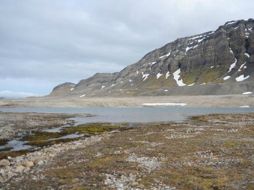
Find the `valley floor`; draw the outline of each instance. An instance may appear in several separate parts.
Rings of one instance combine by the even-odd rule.
[[[193,107],[234,107],[247,106],[254,107],[254,95],[205,95],[207,96],[201,95],[203,96],[154,96],[132,97],[67,97],[63,98],[59,97],[46,97],[30,98],[14,100],[0,100],[0,106],[3,107],[21,106],[34,107],[74,107],[97,106],[106,106],[104,107],[113,106],[111,107],[120,106],[141,106],[148,103],[184,103],[188,106]]]
[[[116,128],[115,130],[75,141],[64,143],[42,148],[40,151],[29,153],[25,155],[0,161],[0,178],[4,176],[6,180],[0,184],[0,188],[5,189],[166,189],[170,190],[177,189],[187,190],[192,189],[226,189],[230,190],[249,189],[254,189],[254,114],[228,114],[222,115],[216,114],[214,115],[196,116],[182,123],[156,124],[139,124],[134,128],[127,128],[123,130]]]

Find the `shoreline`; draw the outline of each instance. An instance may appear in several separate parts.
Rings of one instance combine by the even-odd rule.
[[[78,108],[85,107],[122,107],[143,106],[143,104],[172,104],[177,103],[186,104],[187,107],[238,107],[245,106],[254,107],[254,96],[250,95],[209,95],[205,96],[153,96],[131,97],[86,97],[82,98],[78,97],[43,97],[31,98],[12,100],[5,99],[0,101],[0,107],[67,107],[69,108],[74,107]]]

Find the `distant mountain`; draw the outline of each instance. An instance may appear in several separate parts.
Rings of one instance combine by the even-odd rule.
[[[254,19],[246,20],[230,21],[221,26],[215,31],[178,39],[148,53],[140,60],[136,63],[129,66],[117,73],[98,73],[88,79],[82,80],[77,84],[69,83],[62,84],[54,88],[49,96],[76,96],[80,97],[91,96],[126,96],[149,95],[190,95],[223,94],[240,94],[254,90]]]

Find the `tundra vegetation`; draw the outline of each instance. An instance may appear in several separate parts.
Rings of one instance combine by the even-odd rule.
[[[152,124],[139,124],[135,127],[129,128],[124,125],[94,124],[87,126],[70,127],[63,130],[64,133],[77,133],[86,135],[70,142],[60,142],[51,146],[43,146],[40,150],[20,156],[1,160],[1,171],[0,175],[2,182],[0,186],[7,189],[98,189],[205,189],[254,189],[254,139],[254,114],[212,114],[201,116],[195,116],[182,123]],[[35,133],[31,136],[26,137],[29,142],[47,140],[45,133]],[[56,134],[49,138],[59,138]]]

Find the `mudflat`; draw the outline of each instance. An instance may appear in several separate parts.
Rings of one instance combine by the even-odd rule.
[[[0,175],[2,182],[0,186],[4,189],[183,189],[227,189],[234,190],[254,188],[254,114],[212,114],[214,115],[195,116],[186,121],[181,123],[155,124],[139,124],[135,127],[121,130],[117,127],[110,131],[97,130],[101,127],[96,125],[96,131],[102,133],[95,133],[89,137],[70,142],[57,144],[45,147],[37,151],[20,156],[6,159],[0,161],[1,172]]]
[[[30,98],[15,100],[0,100],[0,106],[11,107],[11,106],[44,107],[74,107],[97,106],[106,106],[104,107],[110,106],[114,107],[115,106],[141,106],[148,103],[183,103],[187,106],[194,107],[231,107],[250,106],[254,106],[254,96],[250,95],[208,95],[204,96],[153,96],[131,97],[46,97]]]

